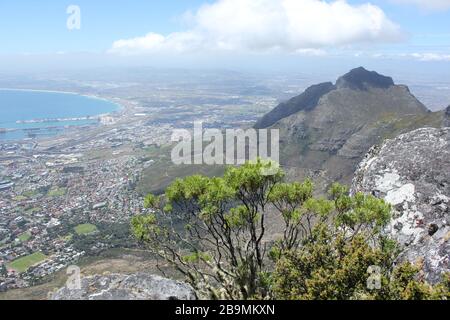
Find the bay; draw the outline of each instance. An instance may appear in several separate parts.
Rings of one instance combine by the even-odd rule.
[[[98,98],[69,93],[43,91],[0,89],[0,140],[10,140],[41,136],[51,136],[59,133],[69,126],[78,126],[98,123],[98,115],[111,113],[118,110],[120,106],[110,101]]]

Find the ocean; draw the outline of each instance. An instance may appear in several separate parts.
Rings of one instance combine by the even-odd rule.
[[[62,132],[67,126],[78,126],[92,124],[99,122],[94,116],[113,112],[118,110],[120,106],[112,102],[106,100],[74,94],[54,92],[0,89],[0,141],[21,139],[26,138],[44,136],[52,136]]]

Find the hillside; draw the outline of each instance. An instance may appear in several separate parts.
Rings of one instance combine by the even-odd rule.
[[[370,147],[381,142],[385,139],[394,137],[399,134],[423,127],[442,127],[446,118],[445,111],[431,112],[411,94],[407,86],[395,84],[393,79],[360,67],[351,71],[338,79],[335,84],[324,83],[310,87],[304,93],[281,104],[258,121],[255,127],[280,129],[280,160],[292,179],[297,179],[312,175],[323,189],[329,182],[336,180],[345,183],[350,183],[357,165]]]

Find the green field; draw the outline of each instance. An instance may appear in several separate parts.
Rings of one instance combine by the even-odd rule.
[[[97,228],[95,225],[91,224],[80,224],[74,228],[75,232],[79,235],[85,235],[93,233],[99,230]]]
[[[44,261],[47,257],[46,255],[45,255],[41,252],[37,252],[30,255],[22,257],[13,261],[9,264],[8,263],[7,267],[16,271],[20,273],[27,271],[30,267],[40,262]]]
[[[64,196],[67,192],[67,189],[65,188],[53,188],[48,192],[47,196],[52,197],[60,197]]]
[[[19,242],[24,242],[28,241],[31,237],[31,233],[30,232],[26,232],[22,234],[17,238],[21,241]]]
[[[38,195],[39,195],[39,191],[37,190],[31,190],[24,192],[22,195],[22,197],[28,198],[32,198]]]
[[[17,195],[19,196],[16,196],[12,199],[17,202],[23,201],[28,199],[28,198],[22,195]]]

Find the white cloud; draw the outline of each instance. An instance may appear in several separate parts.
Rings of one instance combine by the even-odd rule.
[[[129,39],[119,40],[113,43],[110,53],[131,54],[165,52],[183,52],[199,50],[224,50],[262,52],[280,51],[304,54],[323,54],[323,48],[344,46],[362,43],[379,43],[399,41],[403,36],[400,27],[387,18],[384,12],[378,7],[370,4],[356,5],[351,5],[344,0],[327,1],[317,0],[217,0],[214,4],[204,4],[198,11],[190,16],[192,26],[186,31],[172,33],[166,36],[154,33],[150,33],[145,36]]]
[[[375,59],[396,59],[400,58],[402,59],[422,61],[429,62],[450,62],[450,54],[444,53],[426,52],[416,53],[373,53],[369,55],[371,57]]]
[[[450,63],[450,54],[430,53],[413,53],[406,56],[408,56],[421,61],[449,61]]]
[[[299,49],[294,52],[297,54],[307,56],[325,56],[327,55],[327,51],[322,49],[306,48],[308,49]]]
[[[403,4],[408,4],[415,5],[427,10],[446,10],[450,9],[450,0],[390,0],[393,2]]]
[[[115,52],[129,54],[151,53],[164,51],[173,52],[184,52],[190,49],[201,45],[202,39],[199,35],[193,32],[180,32],[172,33],[167,36],[151,32],[144,36],[128,39],[115,41],[110,51],[111,52]]]

